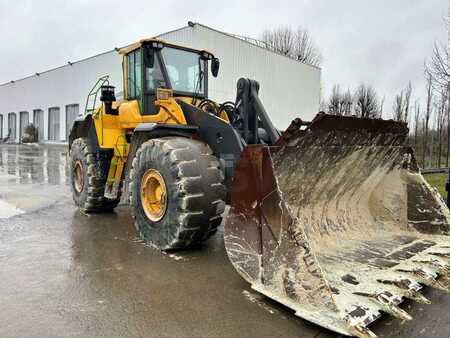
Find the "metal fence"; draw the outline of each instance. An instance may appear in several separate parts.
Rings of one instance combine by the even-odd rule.
[[[448,173],[450,169],[450,168],[430,168],[426,169],[422,169],[421,172],[423,174],[443,173]]]

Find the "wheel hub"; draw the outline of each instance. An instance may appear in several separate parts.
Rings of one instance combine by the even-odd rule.
[[[163,177],[157,170],[153,169],[148,169],[145,173],[142,178],[141,183],[141,187],[140,191],[142,204],[143,209],[147,217],[152,221],[156,222],[162,219],[166,211],[167,205],[167,192],[165,182]]]
[[[81,193],[83,190],[84,184],[84,180],[83,169],[82,164],[80,160],[77,160],[75,163],[73,170],[73,175],[74,187],[77,193]]]

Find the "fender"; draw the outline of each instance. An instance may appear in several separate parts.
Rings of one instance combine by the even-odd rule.
[[[171,124],[151,123],[140,123],[134,130],[131,140],[130,145],[130,150],[128,156],[129,159],[133,159],[137,150],[141,144],[148,140],[153,138],[157,138],[169,136],[178,136],[190,138],[198,134],[198,126],[180,125]],[[127,161],[126,172],[128,172],[129,166],[132,161]]]
[[[134,157],[138,148],[146,141],[153,138],[157,138],[169,136],[177,136],[181,137],[192,138],[198,135],[198,126],[168,124],[156,123],[140,123],[134,130],[131,140],[130,145],[127,162],[125,166],[124,173],[125,183],[123,189],[123,194],[128,199],[129,172],[131,168],[132,160]]]
[[[197,126],[176,124],[146,123],[141,123],[134,129],[134,134],[144,133],[150,136],[150,138],[169,136],[180,136],[191,137],[198,133],[199,128]]]
[[[78,138],[83,137],[87,138],[91,146],[91,148],[98,152],[100,151],[97,135],[94,124],[91,114],[86,115],[78,117],[74,122],[69,134],[69,151],[74,140]]]

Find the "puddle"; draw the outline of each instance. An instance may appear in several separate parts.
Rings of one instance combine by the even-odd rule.
[[[11,204],[4,201],[0,200],[0,219],[4,219],[12,217],[24,213],[24,211],[18,208]]]
[[[189,260],[185,257],[179,255],[173,254],[168,254],[167,256],[177,261],[186,261]]]

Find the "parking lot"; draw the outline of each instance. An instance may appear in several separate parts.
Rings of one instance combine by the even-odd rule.
[[[296,317],[293,312],[258,294],[235,272],[228,260],[223,244],[222,229],[202,247],[195,250],[164,254],[147,246],[137,238],[128,206],[120,205],[114,213],[87,215],[78,212],[72,202],[67,176],[66,159],[66,148],[61,146],[0,145],[0,309],[0,337],[234,337],[335,337],[335,334]],[[447,292],[426,289],[424,293],[432,302],[431,306],[407,302],[403,306],[415,319],[404,324],[389,316],[371,327],[380,337],[448,337],[450,333],[450,298]]]

